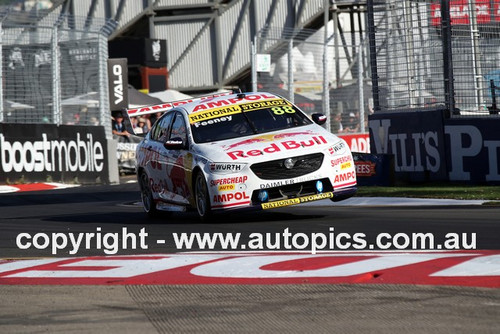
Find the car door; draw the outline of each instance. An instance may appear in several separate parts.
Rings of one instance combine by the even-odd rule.
[[[149,139],[142,148],[147,151],[146,154],[149,158],[147,163],[144,167],[152,183],[151,186],[152,191],[155,198],[160,198],[164,200],[168,199],[169,190],[169,186],[166,182],[165,174],[167,173],[167,153],[164,146],[165,141],[169,138],[170,130],[175,113],[169,112],[155,123],[149,134]]]
[[[165,183],[168,184],[168,189],[171,200],[178,203],[185,204],[189,204],[189,199],[191,195],[190,187],[193,165],[193,157],[189,149],[190,145],[188,137],[186,122],[182,113],[179,111],[175,113],[172,123],[168,139],[171,145],[171,149],[164,148],[168,152],[166,155],[166,170],[167,170]],[[181,142],[184,144],[179,144]]]

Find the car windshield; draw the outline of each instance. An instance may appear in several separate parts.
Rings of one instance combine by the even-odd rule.
[[[204,143],[246,136],[297,127],[307,125],[312,123],[309,118],[294,106],[285,100],[281,99],[274,99],[272,105],[269,103],[255,103],[239,104],[222,108],[208,110],[191,114],[189,118],[194,141],[198,143]]]

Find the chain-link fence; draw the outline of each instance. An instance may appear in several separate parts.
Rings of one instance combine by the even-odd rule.
[[[372,107],[371,90],[367,60],[368,51],[363,32],[364,19],[358,21],[346,13],[340,13],[331,20],[325,35],[324,29],[316,30],[305,29],[297,30],[266,28],[259,32],[254,42],[253,57],[253,79],[254,89],[276,93],[292,101],[308,114],[319,112],[329,116],[329,122],[326,127],[335,134],[367,132],[365,121]],[[338,22],[339,17],[342,22]]]
[[[90,21],[79,17],[56,15],[56,13],[47,13],[42,17],[21,11],[10,11],[1,18],[0,34],[1,32],[0,54],[2,61],[0,76],[0,123],[7,123],[50,124],[103,125],[111,132],[106,62],[108,57],[107,44],[107,37],[114,27],[114,22],[94,19]]]
[[[452,116],[488,115],[498,113],[494,106],[500,92],[496,87],[500,89],[500,0],[418,0],[368,0],[368,18],[371,31],[371,50],[373,78],[376,88],[374,97],[376,111],[398,111],[428,108],[446,108]]]

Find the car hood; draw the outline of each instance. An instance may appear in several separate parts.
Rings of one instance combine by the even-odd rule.
[[[307,126],[289,129],[220,141],[195,145],[195,151],[202,156],[207,159],[214,162],[256,162],[280,159],[286,157],[297,156],[317,152],[321,152],[343,140],[317,125],[313,124]]]

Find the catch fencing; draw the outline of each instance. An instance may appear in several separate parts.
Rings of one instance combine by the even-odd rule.
[[[344,15],[344,29],[339,29],[343,25],[334,23],[335,19],[328,24],[326,29],[314,30],[310,29],[290,30],[267,27],[259,32],[254,40],[252,54],[252,76],[253,90],[266,91],[278,94],[292,101],[308,114],[321,113],[329,116],[326,128],[330,131],[338,134],[349,133],[363,133],[367,131],[366,120],[372,105],[370,79],[368,68],[368,43],[361,31],[365,23],[356,21],[349,24],[350,15]],[[337,18],[346,13],[341,13]]]
[[[84,18],[45,12],[43,18],[28,12],[12,10],[2,14],[0,21],[0,56],[2,60],[0,68],[0,123],[46,124],[96,126],[105,126],[107,138],[111,138],[111,122],[109,108],[107,73],[107,61],[108,55],[107,38],[116,25],[113,21],[94,19],[88,21]]]
[[[374,108],[376,112],[402,111],[420,109],[446,109],[448,117],[490,116],[498,114],[497,100],[500,96],[500,0],[418,0],[368,0],[368,22],[372,76],[374,85]]]

